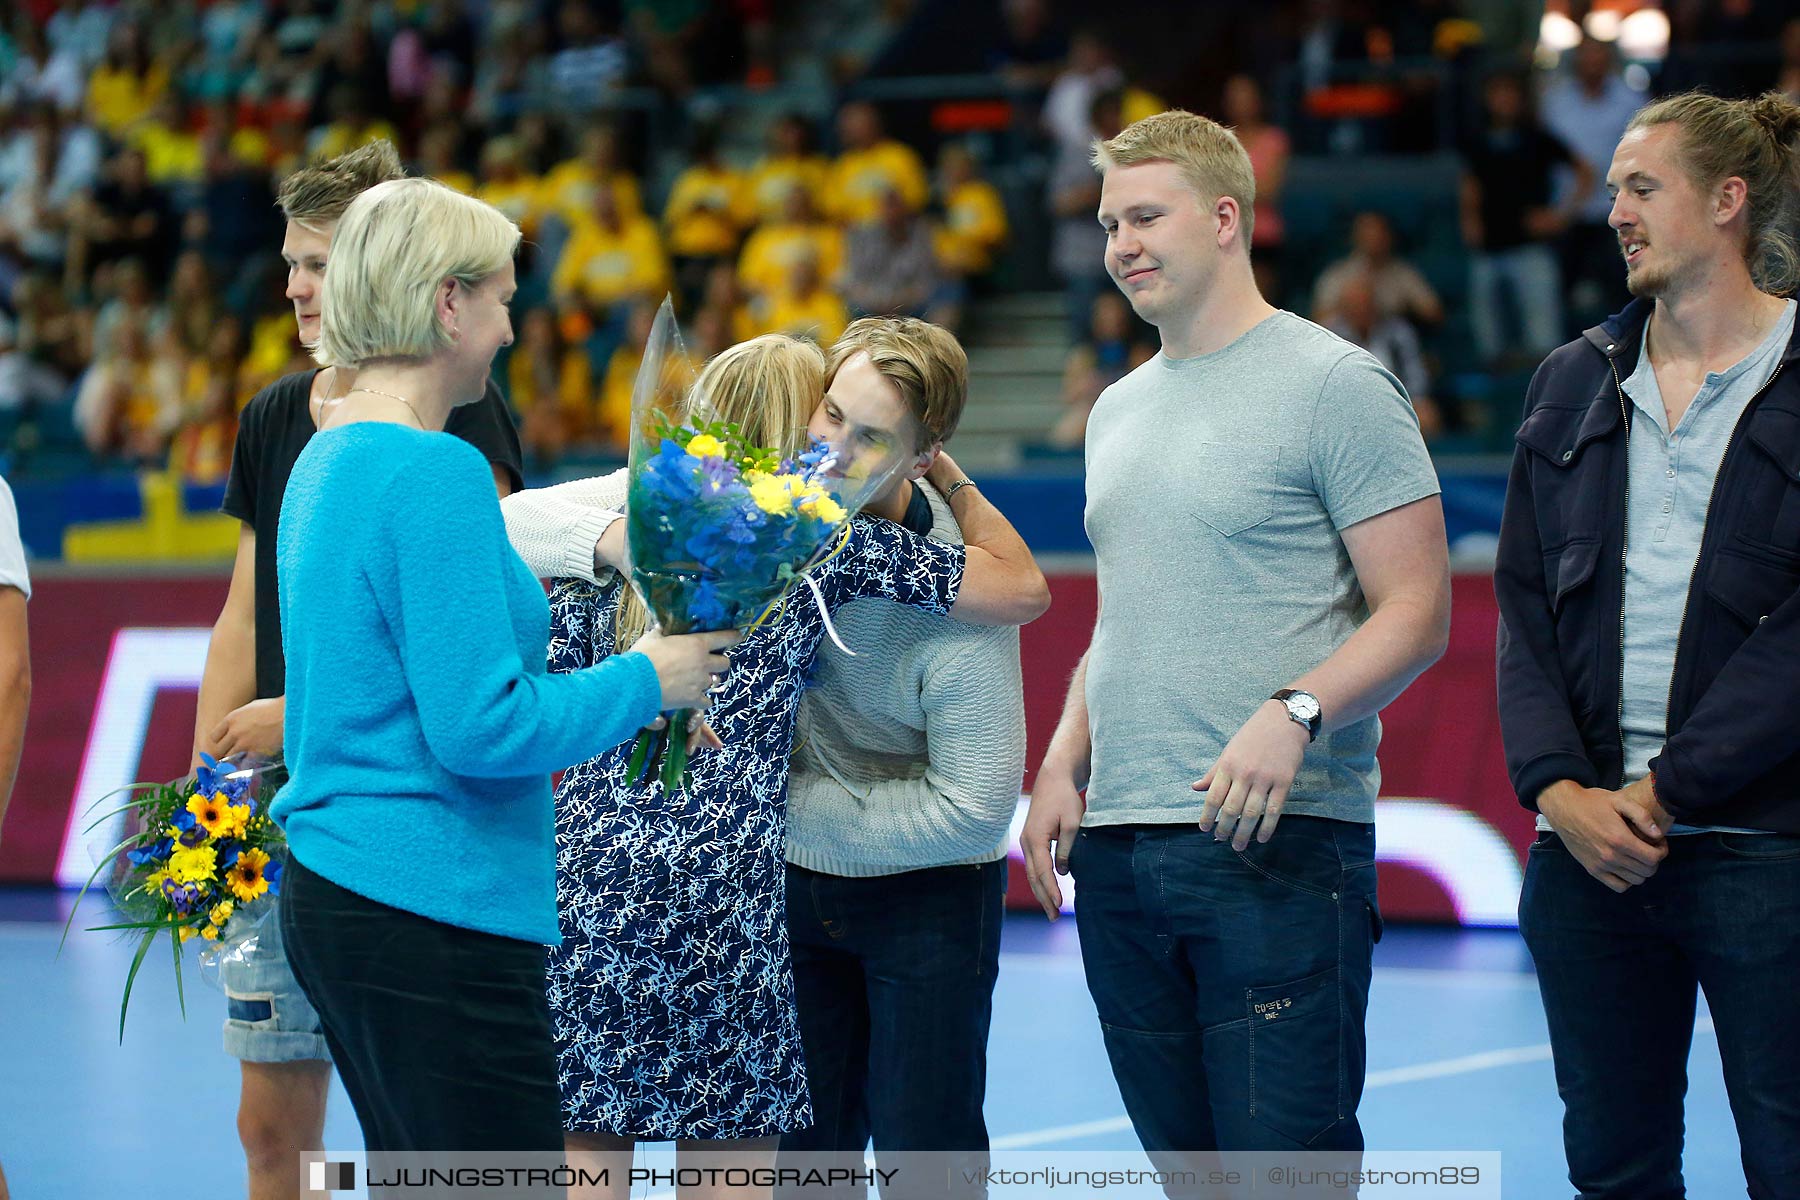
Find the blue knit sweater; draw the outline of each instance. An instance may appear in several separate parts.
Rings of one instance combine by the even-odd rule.
[[[661,690],[651,661],[633,652],[571,674],[545,673],[549,612],[543,591],[508,543],[487,462],[459,438],[385,423],[358,423],[316,435],[298,459],[286,489],[276,542],[287,675],[285,749],[290,778],[272,807],[296,858],[310,870],[364,897],[453,925],[544,944],[558,944],[550,773],[592,757],[624,741],[657,715]]]

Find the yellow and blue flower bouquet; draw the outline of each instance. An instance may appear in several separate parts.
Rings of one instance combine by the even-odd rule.
[[[754,628],[768,618],[810,567],[841,545],[852,515],[901,464],[876,457],[845,464],[831,448],[815,440],[810,449],[786,460],[774,449],[749,443],[737,426],[713,418],[707,399],[695,385],[676,395],[669,385],[669,364],[683,359],[671,305],[666,300],[654,323],[634,389],[626,528],[632,581],[659,630],[667,634]],[[641,734],[630,763],[629,777],[635,781],[654,769],[671,791],[687,782],[686,711],[671,716],[664,731]]]
[[[125,982],[120,1015],[121,1042],[133,983],[157,936],[167,932],[174,957],[178,999],[186,1015],[181,979],[182,947],[196,936],[208,945],[202,961],[213,967],[224,954],[243,954],[261,922],[272,915],[279,890],[285,838],[267,814],[273,788],[259,783],[259,773],[202,755],[203,763],[191,777],[169,783],[132,785],[130,801],[96,819],[90,830],[123,814],[132,833],[104,853],[75,903],[104,875],[121,922],[91,927],[89,931],[123,931],[138,942]]]

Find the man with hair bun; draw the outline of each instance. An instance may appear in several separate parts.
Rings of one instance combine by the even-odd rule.
[[[241,417],[222,511],[243,522],[228,595],[211,637],[198,702],[193,761],[204,751],[218,758],[280,757],[283,743],[285,668],[277,593],[276,530],[286,484],[295,462],[327,414],[355,384],[355,369],[332,367],[292,372],[252,397]],[[240,961],[227,959],[220,970],[228,1002],[224,1047],[242,1066],[238,1130],[246,1154],[251,1200],[299,1196],[298,1154],[321,1147],[331,1064],[319,1019],[287,967],[277,920],[263,922],[254,954]],[[405,175],[393,144],[378,140],[339,157],[298,170],[284,181],[276,197],[287,223],[282,250],[300,341],[311,347],[319,338],[323,275],[337,224],[357,195],[380,183]],[[501,497],[522,486],[519,438],[503,398],[491,382],[480,402],[453,410],[446,430],[473,444],[488,461]]]
[[[1562,1100],[1569,1176],[1583,1200],[1647,1200],[1682,1196],[1683,1108],[1698,989],[1708,998],[1751,1197],[1800,1198],[1800,1029],[1793,1017],[1800,972],[1800,476],[1800,350],[1793,293],[1800,282],[1800,106],[1775,93],[1744,101],[1686,92],[1641,109],[1616,149],[1606,180],[1632,304],[1550,355],[1531,381],[1513,460],[1494,581],[1500,605],[1499,708],[1511,781],[1522,804],[1539,815],[1520,905],[1520,926],[1536,964]]]
[[[1159,329],[1161,352],[1101,394],[1087,428],[1087,531],[1094,545],[1101,602],[1096,628],[1037,778],[1022,837],[1032,889],[1052,919],[1060,912],[1059,874],[1074,874],[1082,957],[1116,1081],[1138,1137],[1160,1170],[1180,1167],[1189,1152],[1360,1149],[1366,1013],[1377,916],[1374,827],[1380,710],[1443,652],[1449,629],[1449,571],[1439,487],[1403,386],[1367,352],[1262,298],[1250,267],[1255,180],[1247,152],[1230,131],[1190,112],[1168,111],[1142,119],[1095,147],[1108,271],[1139,315]]]

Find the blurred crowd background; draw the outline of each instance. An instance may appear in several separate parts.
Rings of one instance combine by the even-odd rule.
[[[1779,88],[1800,99],[1800,15],[1771,0],[1267,0],[1263,3],[1015,0],[119,0],[9,0],[0,30],[0,466],[14,482],[155,469],[203,486],[224,480],[241,405],[279,374],[305,366],[287,299],[274,183],[297,165],[387,137],[412,168],[498,205],[525,229],[513,346],[495,366],[538,476],[619,457],[636,362],[655,304],[672,291],[691,350],[703,355],[762,330],[808,331],[827,342],[856,314],[908,311],[957,327],[970,347],[974,385],[958,459],[991,469],[1077,461],[1087,409],[1102,388],[1153,353],[1155,343],[1104,275],[1089,144],[1143,115],[1178,104],[1236,127],[1259,176],[1253,261],[1269,298],[1370,348],[1403,379],[1439,457],[1505,451],[1530,371],[1543,354],[1625,300],[1603,178],[1614,143],[1646,98],[1695,85],[1732,96]]]

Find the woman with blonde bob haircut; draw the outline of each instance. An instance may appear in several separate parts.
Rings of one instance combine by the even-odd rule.
[[[671,795],[654,779],[630,782],[628,747],[618,747],[568,770],[557,790],[557,879],[562,942],[549,958],[548,987],[569,1149],[618,1169],[605,1195],[621,1197],[634,1141],[677,1140],[679,1164],[755,1168],[772,1163],[777,1136],[811,1124],[787,933],[785,883],[785,792],[796,712],[831,609],[868,596],[980,623],[1006,623],[1020,585],[994,568],[980,539],[966,547],[929,540],[892,521],[856,516],[844,547],[810,572],[819,594],[803,586],[732,652],[733,670],[715,690],[707,718],[718,735],[694,755],[692,785]],[[591,577],[561,579],[552,595],[551,671],[580,671],[631,644],[645,618],[617,571],[623,560],[622,522],[594,504],[622,505],[621,480],[606,478],[569,483],[536,495],[508,513],[515,537],[539,567],[567,561],[534,524],[565,518],[594,531],[586,544],[598,568]],[[707,365],[688,396],[688,413],[738,424],[750,439],[790,456],[803,448],[826,387],[827,359],[813,342],[771,333],[728,349]],[[766,1195],[768,1188],[752,1186],[707,1194]]]
[[[442,431],[451,409],[480,399],[494,353],[509,341],[517,228],[495,209],[424,179],[383,182],[354,200],[338,226],[323,290],[319,360],[357,369],[355,383],[296,461],[283,498],[277,545],[287,688],[285,744],[290,780],[272,807],[288,836],[289,857],[281,876],[281,927],[293,972],[317,1012],[371,1151],[559,1150],[561,1141],[552,1041],[542,985],[543,946],[557,942],[549,772],[623,741],[667,709],[697,706],[732,634],[647,639],[582,671],[550,677],[543,668],[550,616],[541,589],[508,545],[488,465],[471,445]]]

